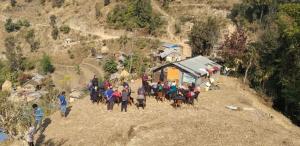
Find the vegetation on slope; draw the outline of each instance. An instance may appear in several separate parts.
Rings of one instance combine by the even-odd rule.
[[[153,13],[150,0],[130,0],[125,3],[127,4],[118,4],[109,14],[107,18],[108,22],[118,28],[126,28],[127,30],[131,30],[135,28],[146,28],[150,34],[154,34],[156,29],[162,24],[162,23],[161,19],[157,15]]]
[[[249,71],[248,79],[252,87],[265,93],[272,98],[274,108],[280,111],[292,120],[296,124],[300,125],[300,57],[300,14],[299,16],[300,8],[300,4],[298,3],[287,2],[266,0],[264,1],[245,0],[242,4],[236,5],[232,11],[231,16],[233,20],[239,28],[243,28],[255,37],[251,43],[241,42],[246,44],[246,48],[238,54],[239,57],[249,55],[251,59],[251,64],[244,62],[236,62],[235,64],[231,64],[231,67],[237,67],[239,73],[245,74]],[[241,37],[236,38],[240,39]]]

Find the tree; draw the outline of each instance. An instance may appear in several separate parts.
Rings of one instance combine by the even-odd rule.
[[[117,63],[112,59],[106,61],[104,66],[104,70],[109,73],[116,73],[118,71],[117,67]]]
[[[16,44],[17,40],[12,36],[5,38],[5,46],[6,50],[5,54],[7,59],[8,59],[9,66],[11,71],[19,71],[21,68],[22,61],[23,57],[22,52],[20,46],[17,46]]]
[[[46,74],[48,73],[52,73],[54,71],[54,67],[51,62],[51,58],[46,54],[45,53],[40,61],[40,64],[42,73]]]
[[[206,21],[203,22],[199,21],[195,23],[189,35],[189,41],[192,48],[193,55],[210,55],[214,43],[218,40],[220,32],[220,28],[219,23],[216,18],[209,17]]]
[[[250,86],[261,91],[272,98],[269,99],[273,101],[273,107],[281,112],[292,120],[295,124],[300,125],[300,93],[299,89],[300,81],[300,17],[299,13],[300,11],[300,4],[289,1],[253,0],[246,0],[242,3],[237,5],[232,12],[233,20],[236,21],[239,26],[249,27],[253,22],[258,25],[257,30],[252,32],[260,32],[259,35],[256,35],[257,39],[247,47],[244,58],[246,58],[251,61],[247,68],[243,67],[246,73],[249,71],[247,79],[248,78],[250,82]],[[255,23],[258,19],[260,23]],[[247,65],[244,61],[243,64]]]

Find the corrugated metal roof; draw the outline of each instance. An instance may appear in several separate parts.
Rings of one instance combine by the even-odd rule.
[[[165,43],[162,45],[162,46],[166,48],[176,48],[181,47],[177,44]]]
[[[164,65],[156,68],[151,69],[154,71],[154,72],[161,69],[162,68],[169,66],[175,66],[190,73],[194,76],[198,77],[206,74],[207,72],[202,71],[204,70],[211,67],[216,67],[221,68],[221,65],[218,64],[214,62],[206,57],[202,56],[197,56],[195,57],[180,61],[167,64]]]
[[[177,62],[176,64],[180,64],[180,65],[185,67],[192,71],[197,73],[201,75],[204,75],[204,72],[199,69],[205,69],[207,68],[217,66],[215,67],[221,68],[221,65],[218,64],[214,62],[206,57],[202,56],[198,56],[193,58],[192,58]]]
[[[163,58],[164,58],[174,53],[180,54],[180,49],[171,49],[167,48],[163,51],[165,52],[160,53],[160,57]]]

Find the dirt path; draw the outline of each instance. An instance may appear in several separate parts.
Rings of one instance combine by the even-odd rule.
[[[77,73],[76,66],[70,65],[54,64],[56,70],[52,76],[52,78],[55,84],[60,88],[65,88],[64,86],[65,82],[68,82],[70,89],[77,88],[81,89],[82,88],[86,87],[87,83],[94,75],[103,77],[104,73],[101,67],[102,66],[97,65],[97,63],[90,63],[93,61],[97,62],[97,60],[96,59],[92,59],[88,58],[81,61],[83,62],[79,64],[80,74]]]
[[[130,106],[127,113],[121,113],[119,105],[115,105],[113,112],[107,112],[105,105],[92,105],[87,97],[72,104],[71,112],[67,118],[63,119],[56,113],[50,117],[51,123],[46,129],[44,133],[36,137],[39,143],[57,145],[88,146],[111,145],[127,145],[131,146],[144,145],[146,146],[161,145],[234,145],[253,146],[257,145],[272,146],[280,146],[284,145],[291,146],[295,146],[300,145],[300,129],[292,124],[282,115],[260,103],[257,99],[258,97],[247,90],[243,90],[240,84],[236,79],[228,78],[222,78],[220,90],[201,93],[200,101],[196,103],[194,107],[184,105],[181,109],[175,109],[171,107],[169,102],[158,103],[153,99],[148,98],[147,102],[147,106],[145,110],[139,110],[132,106]],[[227,105],[234,105],[251,110],[232,111],[224,107]],[[140,85],[140,81],[131,84],[134,90]]]
[[[153,9],[157,11],[167,18],[167,23],[168,21],[167,28],[167,32],[169,41],[168,42],[176,43],[182,46],[183,50],[182,49],[182,54],[184,58],[187,57],[191,57],[192,53],[191,51],[191,47],[182,40],[181,41],[180,37],[175,35],[175,30],[174,32],[176,22],[175,18],[170,15],[160,7],[158,3],[154,0],[151,0],[151,2]]]

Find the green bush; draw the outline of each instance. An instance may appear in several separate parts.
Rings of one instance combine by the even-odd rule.
[[[51,58],[46,54],[45,53],[40,61],[40,65],[42,73],[46,74],[48,73],[52,73],[54,71],[54,67],[51,62]]]
[[[220,25],[217,19],[209,17],[206,21],[202,22],[200,21],[196,22],[192,29],[190,34],[189,35],[189,41],[192,48],[192,51],[194,55],[202,55],[207,56],[205,55],[210,55],[213,46],[218,39],[220,34]]]
[[[9,18],[8,20],[7,18],[5,25],[4,24],[5,28],[5,29],[8,33],[20,30],[22,26],[28,27],[30,26],[30,22],[27,20],[18,20],[15,24],[11,18]]]
[[[64,33],[64,34],[68,34],[70,31],[71,30],[69,26],[67,25],[63,25],[60,27],[60,31]]]
[[[155,31],[162,23],[161,19],[152,12],[151,1],[149,0],[132,0],[127,2],[125,6],[120,4],[115,6],[115,7],[108,15],[107,19],[110,24],[113,25],[118,28],[126,28],[127,30],[131,30],[135,28],[145,28],[149,30],[149,33],[154,33]]]
[[[21,25],[20,25],[17,23],[13,23],[12,19],[10,17],[8,20],[7,18],[5,25],[4,25],[6,30],[8,33],[16,31],[20,29]]]
[[[116,73],[118,71],[117,67],[117,63],[112,59],[106,61],[104,66],[104,70],[109,73]]]

